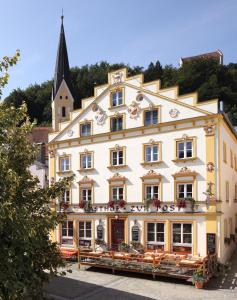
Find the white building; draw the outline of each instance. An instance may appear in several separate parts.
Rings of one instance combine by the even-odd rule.
[[[108,83],[95,88],[93,97],[82,100],[82,109],[73,110],[73,97],[70,83],[69,68],[63,25],[62,26],[56,68],[52,103],[54,132],[49,135],[50,168],[50,181],[57,181],[65,176],[75,174],[75,179],[70,188],[61,199],[66,205],[56,205],[57,209],[66,209],[68,219],[55,231],[53,238],[65,247],[95,246],[95,239],[102,239],[115,250],[123,240],[127,243],[136,240],[142,243],[145,248],[189,253],[204,256],[209,252],[216,252],[222,262],[229,258],[235,246],[235,233],[237,226],[237,163],[236,134],[224,114],[218,111],[218,99],[198,103],[196,93],[179,96],[178,87],[160,89],[160,80],[144,83],[142,74],[128,78],[126,68],[108,74]]]

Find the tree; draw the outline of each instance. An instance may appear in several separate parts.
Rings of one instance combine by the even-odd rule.
[[[20,108],[10,107],[5,104],[0,104],[0,219],[0,299],[42,299],[42,286],[44,282],[48,280],[50,275],[57,274],[58,267],[64,265],[57,244],[51,241],[49,237],[50,232],[65,217],[50,209],[50,201],[60,195],[68,186],[73,178],[67,178],[47,188],[40,188],[38,179],[32,176],[29,171],[29,167],[34,161],[37,155],[37,148],[29,142],[28,136],[34,125],[28,118],[26,104],[21,105]],[[0,90],[4,86],[6,81],[1,78]],[[2,70],[9,68],[2,64]]]
[[[75,109],[80,108],[81,99],[91,97],[95,86],[107,83],[107,76],[108,72],[121,68],[127,67],[129,77],[143,72],[145,82],[160,79],[162,88],[167,88],[173,86],[178,85],[180,94],[195,92],[197,91],[199,96],[199,101],[203,101],[209,99],[218,98],[224,102],[225,111],[227,112],[234,125],[237,125],[237,112],[236,108],[237,102],[237,64],[231,63],[228,65],[221,65],[215,60],[196,59],[185,63],[179,69],[171,65],[162,66],[159,61],[151,62],[146,69],[140,66],[131,67],[125,63],[111,64],[105,61],[91,65],[87,65],[80,67],[75,67],[71,69],[72,83],[75,101]],[[47,81],[40,85],[35,84],[30,86],[24,90],[15,90],[5,99],[5,103],[18,107],[22,101],[22,95],[23,93],[29,110],[29,114],[32,120],[36,118],[39,124],[51,124],[51,93],[52,81]]]

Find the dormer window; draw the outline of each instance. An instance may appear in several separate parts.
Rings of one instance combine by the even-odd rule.
[[[66,107],[63,106],[62,109],[62,117],[66,117]]]
[[[117,90],[111,93],[112,107],[115,107],[123,104],[123,95],[122,90]]]
[[[144,116],[144,125],[147,126],[158,124],[158,109],[151,109],[153,110],[149,110],[145,111]]]
[[[83,136],[90,136],[91,134],[91,124],[90,122],[86,122],[88,123],[80,124],[80,135]]]

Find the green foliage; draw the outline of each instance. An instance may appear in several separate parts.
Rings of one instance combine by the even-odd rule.
[[[37,148],[30,143],[27,137],[29,133],[34,125],[28,120],[25,103],[18,108],[11,107],[1,104],[0,109],[0,202],[0,299],[41,299],[42,284],[48,279],[50,275],[57,273],[57,268],[63,264],[57,245],[49,239],[49,232],[54,229],[58,222],[62,220],[63,216],[51,211],[49,204],[54,199],[60,195],[70,183],[71,178],[65,179],[51,187],[45,188],[40,188],[38,179],[33,177],[29,171],[29,167],[35,160],[37,153]]]
[[[80,108],[81,99],[92,96],[94,87],[98,85],[107,83],[107,75],[110,71],[125,67],[128,67],[129,77],[143,72],[144,76],[145,82],[160,79],[162,88],[178,85],[180,94],[195,92],[197,91],[199,95],[199,101],[217,98],[224,101],[224,107],[234,125],[237,125],[237,64],[231,63],[228,65],[219,65],[216,60],[204,60],[198,59],[183,64],[181,68],[176,68],[171,65],[162,66],[159,61],[150,63],[146,69],[139,66],[131,67],[122,63],[118,64],[111,64],[103,61],[93,65],[87,65],[80,67],[75,67],[71,69],[73,92],[75,99],[75,109]],[[31,120],[37,119],[39,124],[47,125],[51,124],[51,93],[52,81],[47,81],[40,85],[36,84],[30,86],[24,90],[19,89],[15,90],[5,99],[5,103],[18,107],[24,99],[27,104]]]
[[[0,62],[0,100],[1,98],[2,93],[2,89],[8,82],[9,75],[8,73],[9,67],[11,67],[16,64],[19,59],[20,55],[20,51],[18,50],[17,50],[13,57],[4,56],[2,60]]]

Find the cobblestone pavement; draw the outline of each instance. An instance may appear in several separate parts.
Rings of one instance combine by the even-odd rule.
[[[64,300],[68,299],[75,300],[103,300],[114,299],[143,300],[147,299],[168,300],[172,299],[179,300],[208,300],[237,300],[237,250],[232,257],[232,264],[231,268],[225,276],[213,279],[201,290],[196,289],[189,283],[182,281],[160,278],[152,280],[150,276],[139,275],[123,273],[117,273],[113,276],[110,271],[103,271],[92,268],[85,270],[78,270],[76,263],[70,268],[74,271],[65,277],[58,277],[53,279],[45,288],[45,295],[49,298],[57,300]]]

